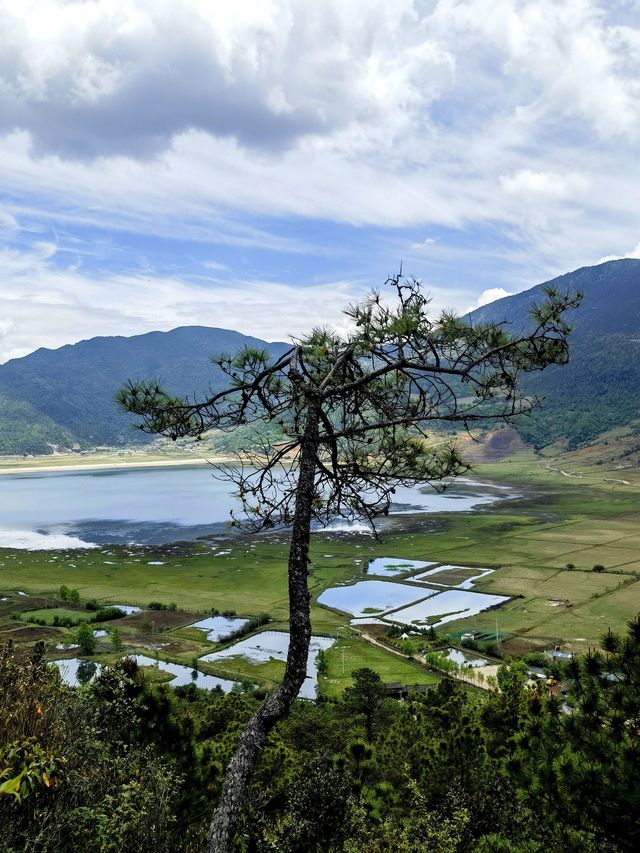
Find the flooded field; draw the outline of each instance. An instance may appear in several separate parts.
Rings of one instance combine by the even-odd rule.
[[[240,618],[230,618],[219,616],[214,616],[199,621],[187,627],[193,627],[207,632],[207,639],[211,642],[217,642],[247,624],[249,620]]]
[[[396,558],[383,557],[374,559],[370,561],[366,570],[368,575],[387,576],[392,577],[410,571],[414,571],[436,565],[436,563],[423,561],[411,560],[407,560]]]
[[[450,621],[475,615],[508,600],[507,596],[502,596],[451,589],[434,595],[429,598],[388,614],[387,618],[391,621],[408,625],[412,624],[422,627],[432,626],[436,628]]]
[[[370,581],[364,580],[348,586],[328,588],[318,598],[318,603],[350,614],[355,617],[364,617],[370,614],[380,614],[400,608],[436,592],[400,583],[392,583],[374,580]]]
[[[271,631],[266,631],[240,641],[225,649],[211,653],[200,659],[204,661],[217,662],[243,656],[248,662],[255,664],[265,663],[272,659],[285,662],[289,643],[289,634],[285,632]],[[332,638],[312,636],[310,646],[307,664],[307,672],[305,680],[299,694],[300,698],[316,699],[317,673],[315,665],[315,659],[318,652],[322,649],[327,649],[336,641]]]
[[[482,578],[492,573],[494,569],[474,568],[452,565],[441,565],[428,571],[415,575],[411,579],[414,581],[426,582],[437,586],[454,587],[459,589],[468,590],[472,588],[474,584]]]
[[[140,667],[155,667],[174,676],[169,683],[173,687],[186,686],[194,682],[197,687],[209,690],[219,686],[225,693],[229,693],[237,682],[206,674],[185,666],[154,659],[143,655],[131,655]]]
[[[488,664],[488,660],[472,653],[452,648],[446,648],[443,653],[446,658],[462,667],[470,667],[474,668],[484,666]]]
[[[129,655],[141,667],[155,667],[161,671],[171,674],[173,678],[167,683],[174,687],[185,686],[195,682],[197,687],[209,690],[219,686],[224,692],[231,692],[236,682],[209,675],[179,664],[170,663],[143,655]],[[88,660],[73,658],[71,659],[50,661],[59,669],[64,684],[75,687],[87,683],[100,674],[101,665]]]

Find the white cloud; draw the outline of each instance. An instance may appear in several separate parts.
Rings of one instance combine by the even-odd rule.
[[[409,235],[362,237],[362,255],[371,255],[381,242],[398,263],[408,249],[415,264],[441,264],[443,278],[463,262],[479,273],[475,282],[448,295],[441,284],[441,299],[462,307],[502,283],[515,290],[637,243],[637,200],[640,189],[640,27],[613,4],[588,0],[325,0],[238,0],[232,4],[193,0],[0,0],[0,184],[14,199],[0,214],[3,310],[16,321],[4,353],[90,334],[139,331],[203,319],[241,328],[251,313],[252,331],[267,337],[269,323],[281,333],[302,330],[310,312],[304,297],[324,310],[328,290],[302,292],[259,281],[185,283],[173,275],[152,274],[153,289],[142,276],[109,275],[108,246],[101,247],[104,271],[94,278],[71,267],[63,270],[49,232],[30,245],[20,229],[64,224],[218,244],[234,249],[267,248],[275,255],[313,255],[316,267],[306,280],[323,279],[322,249],[287,228],[288,220],[313,219],[359,228],[413,229]],[[226,273],[212,244],[208,270]],[[497,269],[517,272],[517,284],[493,275]],[[31,280],[15,306],[12,290]],[[268,296],[279,309],[271,312],[258,301]],[[484,228],[497,236],[493,243],[483,243]],[[256,226],[259,217],[272,218],[271,225]],[[78,246],[78,255],[95,248]]]
[[[499,288],[490,288],[483,291],[477,299],[476,303],[465,309],[461,314],[466,314],[500,299],[504,298],[513,294],[503,288],[497,287]]]
[[[362,291],[361,285],[347,281],[335,281],[301,288],[255,279],[235,279],[224,283],[214,280],[194,283],[177,278],[135,274],[88,276],[73,267],[60,269],[52,264],[53,252],[20,252],[6,250],[0,253],[0,279],[4,282],[0,298],[0,363],[40,347],[53,348],[98,335],[129,335],[190,325],[203,325],[234,329],[269,340],[287,340],[293,332],[300,333],[310,330],[322,317],[324,322],[343,330],[348,326],[341,309]]]
[[[500,182],[505,192],[522,200],[538,200],[544,203],[552,201],[565,199],[574,200],[585,193],[588,187],[588,181],[584,176],[577,174],[562,174],[547,172],[534,171],[530,169],[523,169],[510,175],[500,175]]]
[[[31,132],[38,148],[79,156],[126,153],[145,156],[166,146],[172,137],[193,127],[219,136],[232,136],[251,147],[282,148],[309,134],[327,134],[356,125],[378,126],[391,117],[404,124],[414,109],[419,108],[451,74],[451,57],[436,44],[410,34],[416,15],[411,2],[385,3],[381,0],[327,0],[320,7],[301,0],[223,4],[197,0],[114,0],[110,3],[50,0],[3,1],[1,5],[3,45],[8,45],[1,67],[0,105],[6,128],[23,127]]]
[[[640,259],[640,242],[635,247],[628,252],[624,254],[620,255],[610,255],[604,256],[600,258],[593,263],[599,264],[614,260],[627,259]]]

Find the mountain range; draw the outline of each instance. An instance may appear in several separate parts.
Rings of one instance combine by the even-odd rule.
[[[39,454],[64,449],[130,445],[150,440],[132,427],[134,419],[120,411],[113,400],[118,389],[126,380],[153,377],[174,394],[200,395],[220,388],[225,377],[210,361],[211,357],[249,345],[266,347],[275,354],[283,351],[287,343],[269,343],[225,329],[193,326],[129,337],[98,337],[54,350],[42,349],[0,366],[0,454]],[[500,299],[471,313],[472,321],[509,323],[514,330],[526,326],[532,305],[543,298],[542,287],[550,284],[562,290],[583,292],[583,302],[572,318],[570,365],[554,366],[524,378],[523,391],[545,397],[544,405],[529,417],[521,418],[516,426],[524,439],[539,448],[561,440],[569,449],[588,443],[612,427],[628,425],[639,419],[640,393],[640,260],[626,259],[585,267],[515,295]]]
[[[42,348],[26,356],[0,365],[0,454],[45,454],[57,449],[81,449],[99,446],[123,446],[148,442],[152,438],[134,429],[135,418],[122,411],[115,403],[116,392],[128,380],[153,378],[173,394],[200,395],[224,388],[225,377],[221,370],[211,363],[211,358],[224,353],[233,354],[245,345],[265,347],[275,354],[283,351],[288,344],[265,342],[234,331],[190,325],[167,332],[155,332],[129,337],[97,337],[53,350]]]
[[[570,450],[589,443],[611,428],[633,424],[640,419],[640,260],[622,259],[582,268],[520,293],[496,301],[472,313],[472,320],[486,322],[506,322],[516,329],[526,323],[532,306],[544,298],[543,287],[551,285],[561,291],[579,291],[584,295],[581,305],[569,318],[573,328],[570,338],[570,360],[568,365],[549,367],[543,371],[527,375],[522,384],[523,391],[544,397],[544,403],[528,417],[519,419],[516,426],[523,438],[538,448],[560,441]]]

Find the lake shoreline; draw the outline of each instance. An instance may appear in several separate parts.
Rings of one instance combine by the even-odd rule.
[[[0,476],[6,476],[18,474],[95,471],[104,470],[146,468],[161,468],[195,466],[205,466],[209,464],[217,464],[228,463],[237,461],[235,457],[229,456],[218,456],[212,455],[207,457],[164,460],[105,461],[101,462],[89,460],[85,463],[81,462],[75,462],[70,464],[40,465],[19,464],[9,467],[0,467]]]

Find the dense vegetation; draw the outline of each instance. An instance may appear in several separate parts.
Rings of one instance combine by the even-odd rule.
[[[52,446],[71,448],[81,445],[72,433],[41,412],[32,404],[23,400],[10,399],[0,396],[0,455],[44,455],[52,452]]]
[[[629,259],[605,263],[595,267],[586,267],[553,280],[550,284],[561,290],[580,290],[583,294],[583,304],[571,319],[574,328],[570,340],[570,361],[568,366],[550,367],[542,373],[527,377],[523,384],[525,391],[544,397],[546,402],[528,418],[520,420],[516,427],[524,439],[540,448],[558,440],[565,441],[569,449],[591,441],[605,431],[637,420],[640,404],[640,261]],[[532,303],[540,296],[541,285],[519,294],[494,302],[470,315],[475,320],[521,325]]]
[[[545,684],[529,685],[523,663],[504,664],[498,675],[499,689],[485,695],[449,679],[409,703],[387,699],[377,675],[361,669],[340,702],[316,704],[300,701],[271,734],[260,763],[236,847],[244,851],[362,851],[515,853],[624,851],[637,849],[640,832],[640,774],[638,732],[640,721],[640,621],[635,620],[624,637],[610,634],[603,640],[604,651],[567,665],[567,697],[552,696]],[[43,664],[42,647],[20,661],[8,645],[0,657],[0,848],[6,853],[22,851],[199,851],[226,765],[240,729],[258,704],[252,695],[207,693],[192,686],[176,689],[147,683],[129,658],[78,690],[63,686],[56,672]]]
[[[234,353],[245,345],[261,345],[275,353],[282,351],[284,345],[265,343],[233,331],[201,327],[183,327],[166,333],[156,332],[130,337],[98,337],[52,351],[43,349],[0,366],[0,422],[0,454],[50,453],[54,444],[66,449],[74,446],[123,445],[147,441],[149,437],[133,429],[133,421],[116,406],[115,395],[124,381],[144,376],[154,376],[173,392],[185,394],[202,393],[223,381],[222,374],[208,359],[224,352]]]

